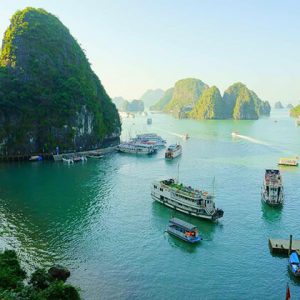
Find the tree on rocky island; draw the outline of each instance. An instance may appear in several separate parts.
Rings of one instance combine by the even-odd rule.
[[[219,90],[216,86],[213,86],[203,91],[203,92],[198,101],[193,109],[189,114],[189,117],[196,119],[222,119],[224,118],[224,114],[223,107],[224,107],[222,97]]]
[[[191,78],[186,78],[188,79],[183,79],[176,82],[174,88],[172,95],[172,98],[168,104],[164,108],[164,112],[171,113],[175,116],[179,117],[182,111],[189,107],[193,107],[198,100],[204,90],[209,87],[199,79]]]
[[[83,51],[67,29],[58,18],[42,9],[28,8],[14,13],[10,24],[4,35],[0,60],[0,143],[7,153],[53,152],[57,145],[62,149],[87,149],[102,145],[105,140],[118,138],[121,130],[120,120],[115,106],[110,99],[100,81],[92,69]]]
[[[17,300],[21,299],[36,300],[80,300],[80,296],[77,289],[73,286],[65,283],[60,277],[54,276],[50,272],[43,269],[38,269],[34,272],[33,272],[27,285],[23,284],[26,277],[26,273],[21,267],[15,251],[11,250],[6,250],[2,253],[0,253],[0,299],[9,300]],[[65,268],[56,266],[51,270],[56,269],[56,276],[59,268],[59,275],[64,274],[63,278],[66,279],[66,275],[71,273]]]

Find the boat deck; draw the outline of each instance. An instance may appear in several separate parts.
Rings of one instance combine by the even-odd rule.
[[[272,252],[273,253],[277,253],[288,254],[289,250],[289,244],[291,242],[287,239],[269,239],[269,245]],[[296,251],[300,256],[300,240],[292,240],[292,251]]]

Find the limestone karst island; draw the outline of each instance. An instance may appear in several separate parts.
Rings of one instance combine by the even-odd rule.
[[[2,43],[0,53],[0,300],[152,299],[214,299],[297,299],[300,294],[300,244],[299,221],[300,193],[300,91],[298,87],[300,42],[298,36],[300,3],[290,0],[270,4],[264,1],[235,1],[231,4],[220,1],[89,1],[84,2],[40,0],[15,1],[1,0],[0,5]]]

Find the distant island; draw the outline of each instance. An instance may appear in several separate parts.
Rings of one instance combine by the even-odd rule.
[[[145,108],[144,102],[141,100],[134,100],[130,101],[125,99],[122,97],[116,97],[112,99],[113,102],[116,106],[119,112],[131,112],[133,113],[138,112],[143,112]]]
[[[127,100],[122,97],[116,97],[112,99],[113,103],[116,105],[117,109],[121,112],[143,112],[145,109],[150,107],[160,99],[164,95],[164,91],[161,89],[157,89],[153,90],[149,89],[142,95],[140,99],[131,100]]]
[[[145,108],[148,108],[155,104],[159,99],[163,96],[164,92],[162,89],[149,89],[141,96],[139,100],[143,101]]]
[[[210,87],[199,79],[191,78],[176,81],[174,88],[167,90],[158,102],[149,109],[155,111],[160,111],[171,114],[178,118],[209,119],[225,119],[248,120],[254,120],[264,115],[269,117],[271,108],[268,101],[263,101],[243,83],[236,83],[232,85],[226,90],[222,96],[218,88],[215,86]]]
[[[295,107],[291,104],[289,104],[285,107],[288,109],[293,109]]]
[[[284,107],[280,101],[278,101],[274,104],[274,108],[277,109],[283,109]]]
[[[10,25],[4,35],[0,60],[0,155],[10,155],[26,153],[52,153],[58,149],[63,150],[95,149],[113,141],[118,141],[121,131],[121,124],[116,108],[96,75],[92,70],[90,64],[78,43],[58,18],[42,9],[27,8],[17,12],[12,16]]]

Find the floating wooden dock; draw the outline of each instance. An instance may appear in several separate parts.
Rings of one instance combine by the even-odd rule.
[[[296,251],[300,256],[300,240],[293,240],[291,235],[290,239],[269,239],[269,245],[272,252],[273,253],[285,254],[289,254],[290,251]]]

